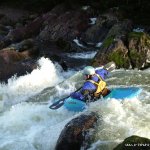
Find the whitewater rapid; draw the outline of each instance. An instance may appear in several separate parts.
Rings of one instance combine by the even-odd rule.
[[[82,113],[75,113],[64,110],[62,106],[59,110],[50,110],[49,105],[54,101],[55,97],[59,98],[72,92],[76,89],[77,83],[81,81],[79,77],[69,78],[77,72],[72,70],[64,72],[61,67],[57,64],[52,63],[52,61],[46,58],[41,58],[38,62],[39,68],[34,70],[29,74],[17,78],[15,76],[8,80],[8,84],[0,83],[0,128],[1,126],[0,135],[0,150],[49,150],[54,150],[58,138],[61,131],[68,122],[75,117]],[[107,79],[108,87],[126,87],[130,86],[141,87],[143,90],[139,97],[132,99],[127,99],[123,101],[118,101],[115,99],[110,99],[107,101],[102,100],[90,104],[88,111],[95,111],[102,116],[102,122],[97,123],[97,131],[93,142],[89,150],[105,149],[110,150],[127,137],[132,135],[136,135],[150,138],[150,70],[141,71],[135,70],[127,70],[122,69],[113,71],[111,76]],[[39,99],[35,102],[30,102],[31,97],[38,94]],[[43,90],[49,87],[53,87],[48,90],[46,94],[42,93]],[[63,84],[63,86],[59,86],[59,82]],[[45,101],[47,103],[41,103],[41,101]],[[51,91],[55,89],[55,92]],[[26,100],[30,100],[27,103]],[[64,85],[64,81],[66,81]]]

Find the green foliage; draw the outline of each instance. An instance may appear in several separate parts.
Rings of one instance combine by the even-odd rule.
[[[124,55],[122,51],[120,50],[116,50],[118,51],[114,51],[108,55],[108,60],[110,61],[114,61],[119,68],[123,67],[128,68],[129,64],[129,61],[127,57],[123,56]]]
[[[130,32],[128,35],[129,40],[133,38],[138,40],[145,34],[142,32]]]
[[[144,53],[140,52],[141,53],[137,52],[138,51],[134,49],[130,49],[129,51],[130,57],[134,63],[138,65],[137,67],[140,67],[142,63],[146,56]]]
[[[106,38],[103,43],[102,47],[105,48],[109,47],[113,42],[114,41],[114,37],[113,36],[109,36],[111,37]]]

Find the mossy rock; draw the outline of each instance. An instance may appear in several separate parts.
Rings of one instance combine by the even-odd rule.
[[[146,138],[133,135],[133,136],[126,138],[123,142],[113,149],[114,150],[149,150],[150,148],[150,139]]]
[[[133,38],[138,40],[145,34],[142,32],[130,32],[128,35],[129,40],[133,39]]]
[[[128,56],[125,56],[123,52],[120,50],[116,50],[118,51],[114,51],[107,56],[107,59],[110,61],[114,61],[117,67],[120,68],[129,68],[129,64],[130,65]]]
[[[146,57],[146,54],[143,52],[138,53],[140,52],[136,52],[138,51],[134,49],[130,49],[129,51],[129,55],[131,59],[133,67],[134,69],[134,67],[141,68],[142,65]]]
[[[109,36],[111,37],[106,38],[103,43],[102,46],[102,48],[108,48],[114,41],[114,36]]]

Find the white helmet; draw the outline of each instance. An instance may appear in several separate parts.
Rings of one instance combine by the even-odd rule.
[[[88,66],[84,68],[83,73],[85,75],[91,75],[95,74],[95,70],[92,66]]]

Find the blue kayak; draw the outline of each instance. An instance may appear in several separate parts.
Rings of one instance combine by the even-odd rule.
[[[115,88],[111,89],[111,93],[107,95],[104,99],[113,98],[119,100],[127,99],[131,99],[136,97],[141,93],[142,89],[137,87],[127,87],[123,88]],[[67,98],[64,102],[64,108],[70,111],[82,111],[87,108],[87,107],[86,103],[80,100],[69,97],[70,98]]]

